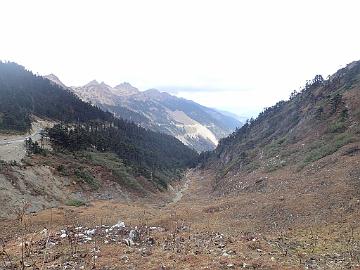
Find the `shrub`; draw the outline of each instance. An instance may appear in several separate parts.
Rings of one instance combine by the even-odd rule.
[[[346,129],[346,124],[342,121],[338,121],[334,123],[333,123],[328,127],[327,132],[328,133],[341,133],[345,131]]]
[[[264,172],[268,173],[273,172],[285,166],[286,166],[286,162],[284,161],[279,161],[281,162],[277,162],[273,163],[273,162],[266,164],[264,171]]]
[[[42,155],[46,156],[46,151],[42,148],[40,146],[35,140],[35,142],[30,138],[29,138],[25,140],[25,144],[26,150],[28,154],[28,155],[35,154],[44,154]]]
[[[85,171],[81,169],[76,169],[74,173],[76,177],[89,185],[94,189],[98,189],[100,186],[100,185],[96,179],[87,171]]]
[[[305,165],[309,163],[314,162],[322,158],[332,154],[334,153],[343,146],[348,144],[354,141],[354,137],[347,133],[344,133],[337,136],[332,140],[324,143],[318,147],[313,149],[309,154],[305,157],[304,162]]]
[[[72,199],[68,200],[65,204],[68,206],[71,206],[78,207],[86,205],[84,201],[77,199]]]
[[[254,161],[250,163],[245,166],[244,165],[244,170],[249,173],[250,173],[260,168],[260,164],[258,162]]]
[[[130,188],[145,192],[143,188],[133,175],[135,172],[131,170],[133,168],[125,166],[122,160],[112,153],[108,153],[92,152],[90,155],[92,164],[97,165],[103,166],[111,171],[116,180],[115,181],[120,184]],[[155,179],[155,174],[154,177]]]
[[[6,163],[5,161],[0,159],[0,173],[4,167],[5,167]]]

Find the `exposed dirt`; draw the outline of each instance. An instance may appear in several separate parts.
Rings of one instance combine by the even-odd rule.
[[[6,239],[4,251],[9,257],[3,256],[3,262],[8,265],[20,265],[22,233],[26,243],[25,260],[27,266],[52,269],[235,269],[356,269],[359,257],[360,230],[351,222],[359,217],[353,213],[336,222],[328,223],[316,223],[318,225],[294,224],[289,228],[272,227],[258,217],[256,212],[266,205],[266,196],[262,200],[258,193],[252,193],[252,201],[248,196],[216,197],[212,196],[213,184],[213,175],[211,171],[194,171],[187,172],[181,187],[175,187],[174,199],[167,204],[153,203],[139,200],[129,203],[112,200],[94,202],[86,206],[76,207],[64,207],[45,210],[35,214],[27,215],[22,224],[17,220],[8,220],[1,222],[0,238]],[[283,198],[279,197],[279,209],[287,209],[281,206]],[[277,217],[280,222],[283,217]],[[255,215],[251,216],[254,209]]]
[[[166,192],[162,192],[149,181],[142,177],[136,179],[137,186],[133,184],[134,178],[130,178],[126,175],[115,174],[110,168],[100,164],[92,163],[86,153],[75,155],[57,153],[47,153],[46,156],[38,155],[24,158],[21,165],[0,164],[0,218],[14,218],[24,202],[30,202],[31,204],[26,213],[37,212],[52,207],[57,207],[66,204],[86,204],[93,201],[100,200],[114,200],[128,203],[140,200],[145,203],[155,203],[162,205],[167,202],[171,201],[177,191],[177,196],[181,196],[181,188],[176,182],[172,183],[176,186],[173,191]],[[103,153],[97,153],[99,157],[113,157],[111,154]],[[113,167],[119,166],[122,164],[114,163]],[[107,161],[105,158],[103,162]]]
[[[188,189],[189,187],[189,183],[191,179],[190,175],[189,177],[189,173],[188,171],[185,175],[182,185],[178,185],[176,189],[173,189],[172,187],[172,191],[175,192],[175,196],[171,199],[171,203],[169,204],[175,204],[182,199],[182,198],[184,194]]]

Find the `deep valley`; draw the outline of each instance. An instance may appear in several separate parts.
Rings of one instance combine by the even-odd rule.
[[[256,119],[251,119],[227,137],[221,139],[215,150],[198,153],[174,137],[145,128],[83,101],[67,88],[35,75],[14,63],[0,63],[1,122],[0,165],[0,269],[358,269],[360,264],[359,189],[360,135],[360,62],[353,62],[326,79],[317,74],[300,92],[293,92],[289,100],[280,102],[260,113]],[[179,113],[175,107],[172,113]]]

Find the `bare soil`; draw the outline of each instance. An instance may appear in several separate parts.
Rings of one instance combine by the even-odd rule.
[[[289,227],[273,226],[258,217],[259,210],[267,206],[266,196],[258,193],[253,193],[242,196],[227,196],[217,197],[213,195],[213,172],[192,170],[187,173],[181,187],[174,187],[179,192],[173,192],[174,199],[168,203],[152,203],[148,201],[120,202],[115,200],[95,201],[88,205],[79,207],[59,207],[24,216],[22,223],[19,219],[5,220],[0,223],[1,228],[0,237],[5,241],[2,258],[6,270],[15,265],[21,268],[21,247],[24,242],[24,261],[27,268],[40,269],[357,269],[359,256],[360,231],[354,222],[358,217],[354,213],[337,222],[320,222],[308,226],[304,223],[293,224]],[[279,202],[278,207],[282,210],[283,199],[278,197]],[[113,227],[124,222],[125,227]],[[262,213],[263,219],[267,216]],[[283,209],[282,215],[286,215]]]

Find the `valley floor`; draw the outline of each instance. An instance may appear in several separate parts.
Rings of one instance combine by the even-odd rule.
[[[19,213],[17,220],[4,220],[0,222],[0,269],[22,268],[22,260],[26,269],[247,269],[357,269],[359,262],[359,255],[360,232],[356,224],[346,221],[309,227],[303,226],[282,230],[264,227],[248,217],[244,217],[242,209],[244,204],[241,197],[215,197],[211,195],[211,172],[197,171],[192,170],[187,173],[182,186],[175,188],[172,203],[123,203],[112,200],[94,202],[87,206],[54,208],[30,215]]]

